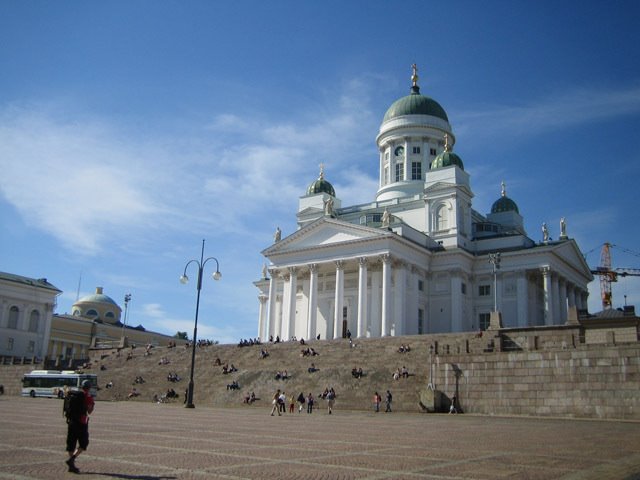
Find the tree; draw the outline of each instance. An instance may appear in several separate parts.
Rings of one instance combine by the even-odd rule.
[[[174,338],[180,339],[183,340],[188,340],[188,337],[187,332],[182,332],[178,331],[174,336]]]

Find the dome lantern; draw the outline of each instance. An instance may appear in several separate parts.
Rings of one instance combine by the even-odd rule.
[[[309,186],[307,190],[307,195],[312,195],[320,193],[326,193],[334,197],[335,197],[335,190],[331,183],[324,179],[324,164],[320,164],[320,171],[318,179]]]
[[[517,204],[511,199],[506,195],[506,185],[504,181],[501,184],[501,197],[493,203],[491,210],[491,214],[496,213],[509,212],[514,211],[519,214],[519,210]]]

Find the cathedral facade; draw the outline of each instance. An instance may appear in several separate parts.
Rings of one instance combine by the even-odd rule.
[[[566,324],[570,308],[587,309],[588,284],[593,278],[575,241],[567,235],[564,219],[560,220],[560,237],[550,241],[546,225],[542,226],[542,241],[536,242],[527,235],[517,203],[507,196],[505,184],[489,212],[484,215],[472,208],[473,190],[462,160],[453,150],[455,139],[446,111],[434,100],[420,93],[417,70],[414,65],[410,93],[394,102],[385,113],[376,141],[379,152],[379,186],[372,203],[344,206],[322,171],[298,202],[297,231],[283,238],[278,228],[272,245],[261,252],[267,260],[261,279],[254,283],[259,290],[258,334],[260,338],[342,338],[349,332],[356,338],[485,330],[498,312],[505,328]]]

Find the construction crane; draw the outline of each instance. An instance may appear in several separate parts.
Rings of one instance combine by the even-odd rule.
[[[591,270],[591,273],[600,277],[600,283],[602,304],[603,310],[610,309],[612,308],[612,294],[611,285],[613,282],[617,282],[619,276],[621,277],[632,276],[640,276],[640,269],[626,268],[612,268],[611,263],[611,256],[610,249],[612,244],[608,243],[604,243],[601,252],[600,266],[597,267]]]

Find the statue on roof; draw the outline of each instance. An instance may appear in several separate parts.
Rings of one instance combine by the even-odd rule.
[[[544,223],[542,225],[543,243],[544,241],[545,243],[549,241],[549,234],[548,230],[547,225],[548,224]]]
[[[327,216],[334,216],[334,212],[333,210],[334,200],[331,198],[327,198],[324,202],[324,214]]]
[[[274,243],[276,243],[280,241],[281,239],[281,230],[278,226],[274,234]]]
[[[561,239],[565,239],[567,238],[566,227],[566,222],[564,217],[563,216],[560,220],[560,237]]]
[[[381,223],[382,223],[382,227],[389,227],[390,221],[390,214],[386,206],[385,209],[383,213]]]

